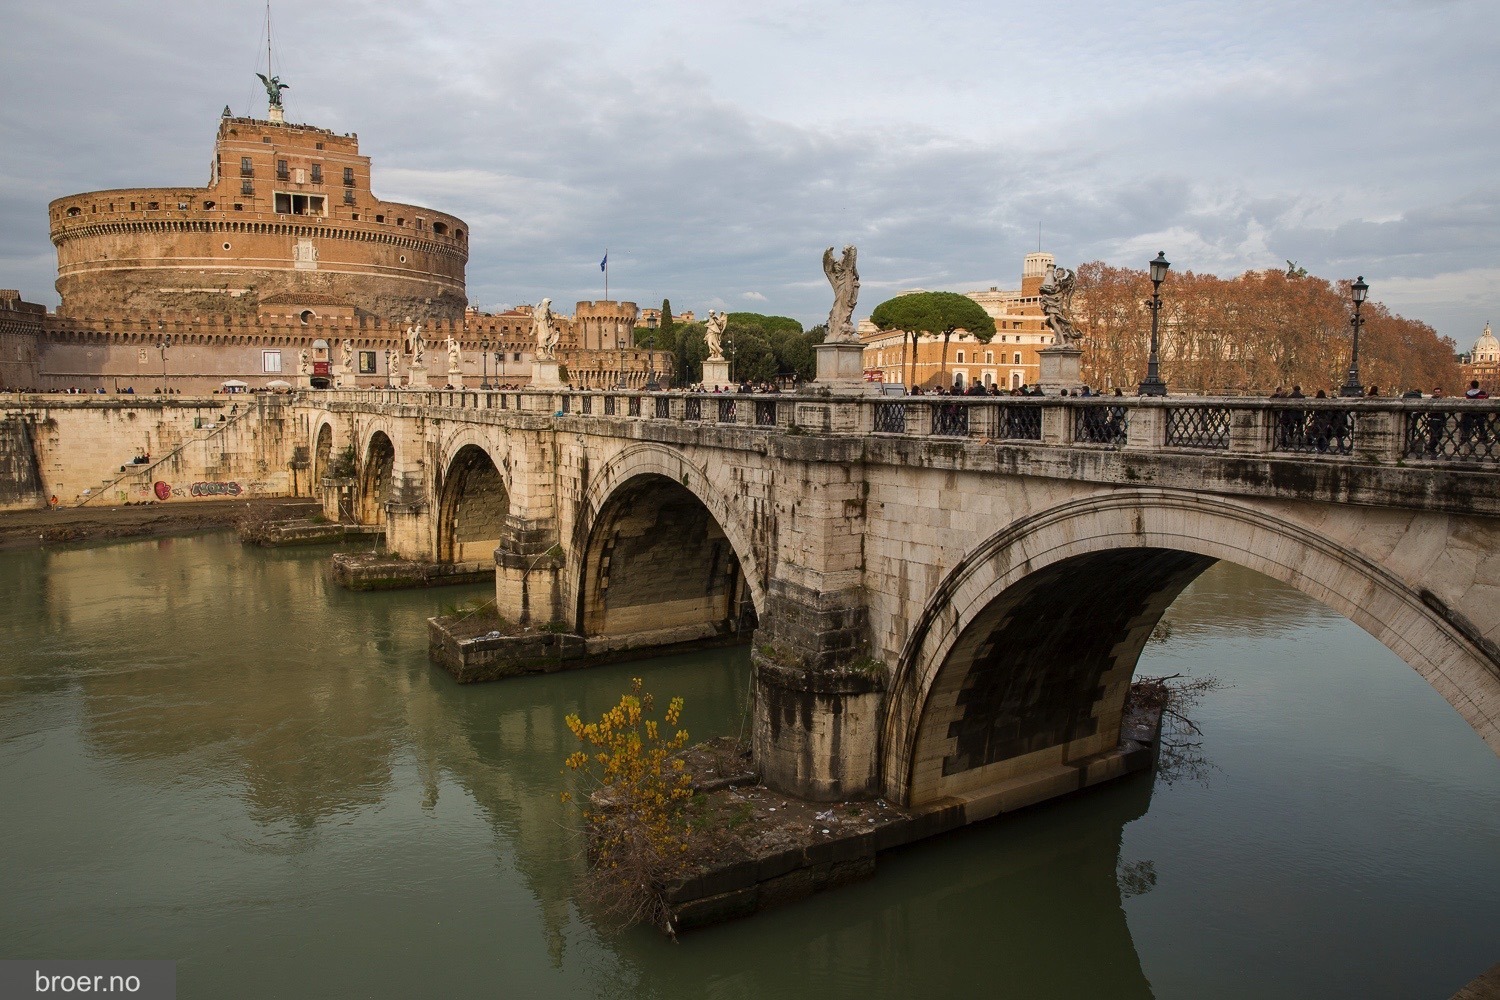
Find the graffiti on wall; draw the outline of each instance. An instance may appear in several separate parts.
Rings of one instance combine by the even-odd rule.
[[[175,486],[163,481],[156,481],[151,487],[139,487],[141,492],[154,494],[156,500],[165,501],[175,498],[208,497],[234,497],[246,492],[239,482],[233,481],[194,482],[186,486]],[[251,484],[255,486],[265,484]]]

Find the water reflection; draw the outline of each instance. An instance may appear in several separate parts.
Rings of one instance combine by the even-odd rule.
[[[746,723],[748,656],[739,649],[463,688],[427,665],[424,618],[486,589],[350,595],[318,571],[328,552],[243,550],[232,538],[195,538],[0,556],[0,791],[9,818],[1,827],[0,955],[176,956],[186,994],[373,995],[477,994],[691,997],[965,995],[1294,995],[1304,978],[1322,995],[1370,996],[1372,984],[1399,983],[1408,994],[1466,978],[1493,960],[1476,930],[1500,924],[1500,784],[1488,750],[1468,757],[1440,732],[1458,717],[1412,673],[1350,640],[1347,623],[1283,588],[1233,567],[1211,569],[1168,613],[1173,635],[1146,648],[1150,673],[1210,672],[1233,685],[1206,702],[1202,721],[1219,774],[1206,786],[1129,782],[884,857],[876,879],[670,945],[651,932],[601,936],[573,900],[581,863],[574,810],[559,803],[568,711],[596,717],[640,674],[659,696],[684,695],[693,737],[738,733]],[[1312,974],[1375,940],[1381,948],[1332,982]],[[1400,745],[1381,740],[1364,709],[1402,721]],[[1246,956],[1276,947],[1274,970]]]

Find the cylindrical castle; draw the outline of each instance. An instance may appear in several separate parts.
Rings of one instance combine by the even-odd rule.
[[[382,201],[372,194],[370,159],[359,154],[357,137],[309,126],[226,116],[220,122],[209,184],[203,188],[143,188],[89,192],[56,199],[49,206],[50,235],[58,253],[59,315],[100,316],[155,310],[255,315],[267,309],[318,315],[320,306],[338,305],[359,315],[395,320],[407,315],[462,319],[466,305],[467,225],[459,218],[423,207]]]

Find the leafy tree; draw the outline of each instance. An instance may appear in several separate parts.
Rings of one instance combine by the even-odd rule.
[[[706,324],[699,322],[689,324],[674,324],[675,343],[669,345],[674,354],[676,384],[682,386],[697,384],[702,381],[702,364],[708,355],[706,340]]]
[[[675,342],[674,321],[671,310],[670,300],[664,297],[661,308],[661,314],[659,322],[660,338],[657,342],[661,344],[671,344]]]
[[[961,294],[949,292],[919,292],[896,297],[879,304],[871,314],[871,320],[880,330],[903,330],[909,338],[912,369],[914,373],[916,343],[920,335],[943,335],[941,379],[945,381],[948,349],[951,335],[959,329],[967,332],[983,343],[989,343],[996,331],[994,321],[977,302]]]
[[[567,715],[564,723],[583,746],[564,761],[567,768],[580,773],[592,787],[582,810],[589,836],[591,870],[587,893],[609,914],[627,923],[645,922],[666,927],[670,911],[664,895],[668,885],[685,867],[693,831],[683,811],[692,794],[691,781],[677,752],[687,744],[688,732],[680,729],[668,736],[662,728],[675,729],[682,713],[683,699],[673,697],[660,722],[653,718],[654,698],[643,691],[641,678],[633,678],[630,692],[596,722],[586,723],[576,714]],[[561,799],[571,801],[571,793],[564,791]]]

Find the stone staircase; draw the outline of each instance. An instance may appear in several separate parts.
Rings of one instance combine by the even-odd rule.
[[[120,474],[106,479],[80,493],[73,507],[106,506],[125,502],[142,483],[148,486],[156,481],[155,470],[178,455],[190,446],[206,442],[219,435],[249,414],[250,410],[246,409],[225,419],[216,421],[189,434],[163,455],[147,463],[122,465]]]

